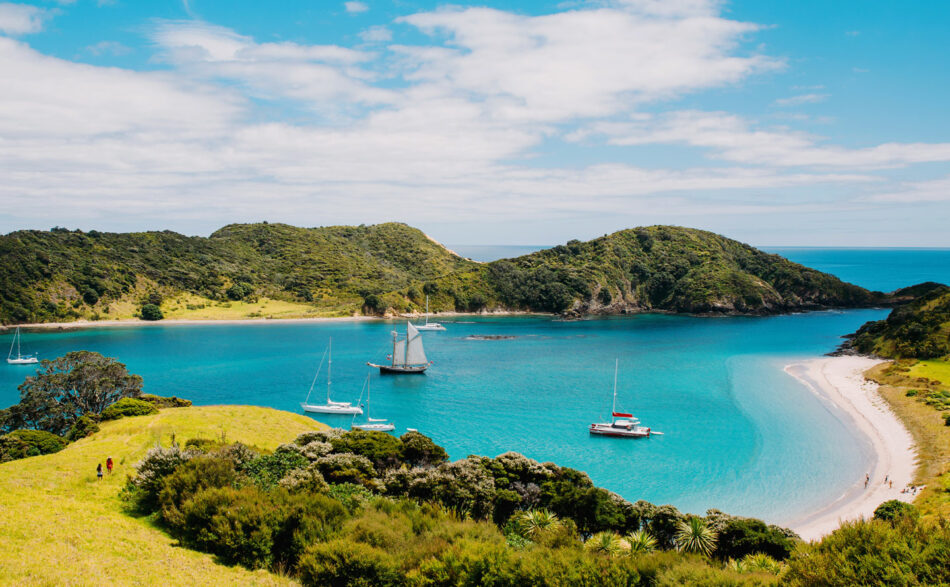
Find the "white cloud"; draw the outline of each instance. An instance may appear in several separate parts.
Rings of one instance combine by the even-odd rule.
[[[799,106],[799,105],[819,103],[824,101],[830,96],[826,94],[809,93],[775,100],[774,104],[780,107]]]
[[[566,12],[534,17],[483,8],[471,8],[463,10],[444,10],[418,14],[400,19],[435,37],[446,36],[445,47],[401,47],[410,80],[437,85],[455,93],[466,93],[485,99],[495,116],[509,120],[555,121],[579,117],[607,116],[644,102],[668,98],[696,90],[735,83],[753,74],[782,67],[782,61],[761,55],[741,56],[733,54],[741,38],[759,28],[755,25],[702,15],[673,18],[609,8]],[[637,7],[659,8],[662,3],[636,2]],[[684,2],[686,6],[709,4],[704,2]]]
[[[363,2],[357,1],[349,1],[344,3],[344,7],[348,13],[361,13],[365,12],[369,10],[369,6]]]
[[[391,30],[384,26],[373,26],[359,33],[361,39],[366,42],[389,42],[392,38],[392,34]]]
[[[722,112],[678,111],[655,117],[645,117],[629,122],[596,123],[570,137],[577,141],[598,135],[606,136],[610,144],[621,146],[657,144],[681,144],[711,149],[714,157],[746,165],[760,165],[784,167],[809,167],[872,168],[900,166],[915,163],[950,161],[950,143],[888,143],[866,148],[853,149],[823,144],[822,138],[784,128],[764,130],[758,129],[741,117]]]
[[[189,75],[204,80],[225,80],[239,83],[257,98],[270,99],[290,98],[301,101],[304,108],[340,110],[355,104],[381,104],[393,101],[392,92],[374,87],[368,81],[375,75],[359,66],[371,58],[370,54],[334,45],[301,45],[293,43],[258,43],[229,29],[199,22],[162,22],[151,35],[162,52],[160,57]]]
[[[870,202],[907,203],[942,202],[950,202],[950,175],[939,179],[917,182],[908,182],[899,186],[895,191],[870,195],[864,199]]]
[[[121,43],[114,41],[102,41],[86,47],[86,51],[95,56],[108,55],[112,55],[117,56],[126,55],[132,52],[131,48]]]
[[[91,66],[46,56],[20,42],[0,37],[0,206],[10,227],[23,226],[32,210],[44,225],[93,219],[139,218],[150,227],[178,227],[185,223],[218,224],[264,217],[303,224],[382,221],[397,218],[415,223],[497,219],[500,215],[538,219],[663,213],[665,218],[685,218],[692,214],[755,214],[836,209],[843,205],[833,197],[812,194],[835,188],[888,191],[885,181],[869,169],[950,158],[948,145],[890,144],[851,150],[788,128],[765,128],[728,113],[688,111],[646,116],[637,110],[646,102],[659,109],[665,99],[734,83],[783,66],[781,60],[742,51],[742,40],[758,27],[720,18],[716,2],[639,0],[533,17],[487,9],[449,10],[414,15],[394,24],[416,27],[430,36],[419,45],[387,47],[389,28],[367,28],[362,41],[381,43],[363,51],[342,46],[260,42],[231,30],[201,21],[157,22],[150,36],[165,71],[145,72]],[[679,144],[706,149],[715,162],[647,165],[633,157],[612,164],[570,164],[570,159],[533,161],[548,146],[584,150],[585,141],[621,145]],[[88,50],[106,52],[117,48],[101,42]],[[586,129],[567,136],[579,142],[559,143],[580,124]],[[788,198],[790,190],[802,190],[806,198]]]
[[[44,21],[50,16],[46,10],[30,5],[7,3],[0,3],[0,32],[11,35],[21,35],[39,32],[43,29]]]

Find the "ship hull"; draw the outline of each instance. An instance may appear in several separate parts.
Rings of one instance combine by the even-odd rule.
[[[412,374],[424,374],[426,369],[428,368],[428,364],[425,365],[401,367],[403,366],[380,365],[368,363],[370,366],[379,368],[381,375]]]

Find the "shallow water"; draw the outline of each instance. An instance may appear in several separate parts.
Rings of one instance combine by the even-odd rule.
[[[833,500],[865,470],[866,446],[816,397],[781,370],[786,363],[832,351],[843,334],[887,313],[881,310],[857,310],[759,318],[701,318],[654,315],[566,322],[537,317],[465,318],[446,322],[447,332],[423,332],[427,353],[434,363],[426,376],[380,376],[364,362],[385,360],[391,330],[403,322],[266,323],[239,325],[179,325],[97,329],[25,334],[24,344],[44,358],[83,348],[118,358],[145,378],[146,392],[190,398],[197,404],[252,404],[299,412],[329,338],[333,336],[333,399],[356,401],[367,373],[372,373],[372,415],[392,419],[399,433],[415,427],[446,447],[453,459],[475,454],[493,456],[510,450],[586,471],[596,483],[631,499],[673,504],[687,511],[701,512],[710,507],[785,523],[819,503]],[[632,411],[645,424],[666,434],[646,439],[616,439],[588,436],[588,424],[609,417],[614,358],[620,358],[619,409]],[[31,368],[0,366],[0,406],[17,401],[16,387]],[[329,425],[348,427],[351,417],[319,415]],[[469,340],[469,335],[509,335],[507,340]],[[317,400],[326,392],[323,374],[314,393]]]

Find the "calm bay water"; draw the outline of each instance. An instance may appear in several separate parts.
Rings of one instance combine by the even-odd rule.
[[[385,360],[392,328],[404,329],[404,322],[263,323],[240,325],[174,325],[25,333],[24,345],[42,358],[53,358],[71,350],[88,349],[118,358],[145,378],[147,392],[191,398],[196,404],[253,404],[299,412],[329,338],[334,338],[334,399],[356,401],[367,373],[373,374],[373,416],[391,418],[400,433],[415,427],[446,447],[453,459],[472,454],[494,456],[510,450],[586,471],[595,482],[628,498],[671,504],[696,513],[712,507],[782,523],[833,500],[864,475],[869,448],[841,417],[782,370],[787,363],[824,354],[837,346],[840,336],[888,313],[884,310],[852,310],[760,318],[701,318],[653,315],[567,322],[537,317],[469,318],[445,321],[448,331],[423,333],[428,355],[435,363],[426,376],[381,377],[364,362]],[[839,276],[881,290],[926,280],[950,281],[950,272],[942,261],[884,260],[884,270],[860,269],[874,260],[862,255],[858,262],[841,264]],[[609,416],[614,358],[620,358],[619,408],[631,411],[665,436],[636,440],[589,437],[586,426]],[[2,365],[0,369],[0,407],[17,402],[17,387],[31,368]],[[884,271],[908,270],[895,286],[885,285]],[[321,415],[320,419],[333,426],[349,427],[349,417]],[[507,340],[471,340],[469,336],[499,335],[515,337]],[[814,250],[802,250],[818,265],[837,257],[816,258]],[[321,377],[314,395],[319,398],[325,388]]]
[[[862,446],[823,404],[781,370],[792,358],[818,355],[835,347],[839,334],[852,331],[867,320],[884,316],[883,310],[863,310],[762,318],[709,319],[653,315],[569,322],[540,318],[482,318],[446,323],[448,331],[424,333],[427,351],[434,364],[426,376],[373,377],[372,414],[393,419],[399,434],[410,426],[434,437],[456,459],[472,453],[493,456],[509,450],[587,471],[596,482],[634,500],[641,498],[699,512],[712,507],[780,521],[838,495],[863,472]],[[375,322],[159,326],[26,334],[26,344],[43,357],[54,357],[75,349],[94,350],[120,359],[145,379],[147,392],[191,398],[196,404],[254,404],[298,412],[330,336],[334,347],[334,398],[356,401],[368,370],[364,361],[385,359],[390,331],[403,323]],[[643,440],[590,438],[586,426],[609,416],[614,357],[620,358],[619,404],[667,435]],[[16,387],[30,368],[0,367],[0,404],[16,402]],[[333,426],[349,426],[350,417],[319,416]],[[514,335],[511,340],[469,340],[470,335]],[[325,391],[321,380],[315,392],[317,398]]]

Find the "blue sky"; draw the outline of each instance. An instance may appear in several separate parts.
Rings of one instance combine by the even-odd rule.
[[[444,242],[459,244],[552,244],[655,223],[700,227],[757,245],[950,246],[950,121],[945,114],[950,75],[944,26],[950,19],[948,2],[637,0],[553,3],[315,2],[60,0],[0,4],[0,231],[61,226],[106,230],[168,229],[204,235],[227,223],[265,220],[307,226],[403,221]]]

